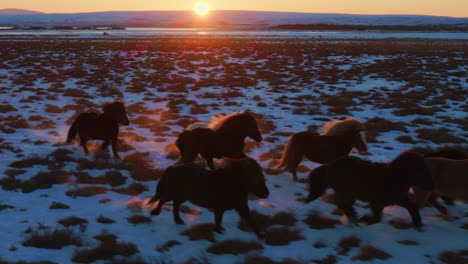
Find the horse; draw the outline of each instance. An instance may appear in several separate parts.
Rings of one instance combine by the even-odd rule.
[[[284,148],[282,157],[275,168],[284,168],[292,173],[293,180],[297,182],[296,168],[302,160],[304,156],[314,162],[321,164],[325,164],[337,159],[348,155],[354,147],[358,153],[367,154],[367,145],[365,133],[365,128],[363,124],[354,118],[348,118],[344,120],[333,120],[322,126],[324,133],[320,135],[314,132],[304,131],[291,135]]]
[[[445,215],[449,215],[447,208],[440,204],[437,199],[440,194],[446,202],[453,203],[452,199],[459,199],[464,201],[468,201],[468,194],[467,190],[468,186],[468,159],[451,159],[440,157],[426,157],[425,161],[434,182],[434,192],[429,196],[428,203],[435,207],[440,212]],[[425,203],[424,197],[427,195],[427,192],[415,186],[413,189],[416,199],[418,205],[422,207]]]
[[[241,159],[224,161],[224,165],[212,171],[196,165],[192,163],[177,163],[169,167],[160,179],[157,186],[155,194],[147,204],[151,204],[159,200],[159,202],[156,208],[151,211],[151,215],[159,215],[164,204],[169,201],[173,201],[173,217],[176,224],[182,224],[184,223],[179,214],[179,206],[187,200],[196,205],[206,208],[214,209],[215,225],[215,231],[221,233],[225,230],[221,225],[223,214],[225,210],[235,209],[240,216],[244,218],[253,229],[258,237],[262,237],[250,212],[248,205],[248,193],[250,192],[261,198],[267,198],[269,193],[261,167],[254,159],[248,157]]]
[[[408,194],[409,190],[412,185],[418,186],[424,190],[433,191],[433,183],[426,165],[423,156],[414,152],[404,152],[389,163],[378,163],[366,160],[353,156],[344,157],[336,160],[326,165],[322,165],[311,172],[309,178],[310,193],[306,202],[310,202],[320,197],[327,187],[331,187],[335,192],[335,202],[338,208],[342,209],[353,224],[362,221],[368,224],[374,224],[381,220],[383,208],[386,206],[395,204],[406,208],[411,216],[413,225],[419,229],[422,225],[421,218],[417,206],[409,200]],[[360,200],[369,202],[372,214],[356,219],[357,215],[353,207],[355,200]]]
[[[115,102],[108,103],[103,106],[103,114],[91,113],[82,113],[78,115],[70,127],[67,137],[66,143],[71,144],[75,138],[79,137],[81,145],[87,155],[89,152],[86,143],[89,138],[94,139],[104,140],[103,144],[101,145],[102,149],[106,149],[111,143],[114,158],[120,159],[117,150],[117,141],[119,130],[119,123],[125,125],[129,125],[129,120],[126,114],[126,110],[124,104],[119,101],[113,101]]]
[[[460,148],[451,146],[444,146],[423,154],[425,158],[433,157],[437,157],[449,159],[459,160],[468,159],[468,154]],[[449,214],[447,208],[440,204],[437,200],[438,196],[448,205],[453,205],[454,203],[452,198],[444,195],[439,194],[435,192],[432,192],[429,197],[427,203],[435,207],[440,213],[447,215]],[[425,203],[424,198],[426,196],[423,191],[416,187],[412,189],[415,191],[415,192],[418,205],[422,207]]]
[[[215,169],[213,162],[213,158],[219,158],[223,157],[234,158],[244,158],[244,141],[247,136],[257,142],[261,142],[262,138],[255,119],[249,111],[244,112],[236,112],[230,115],[224,116],[217,118],[204,127],[203,123],[198,122],[197,125],[192,125],[177,137],[176,144],[181,154],[181,158],[182,162],[191,162],[200,154],[206,161],[208,166],[211,170]]]

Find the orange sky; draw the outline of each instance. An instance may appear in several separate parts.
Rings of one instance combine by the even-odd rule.
[[[325,1],[313,0],[239,0],[165,0],[66,0],[60,1],[56,0],[0,0],[0,8],[16,8],[27,9],[51,13],[65,13],[84,12],[105,11],[136,10],[193,10],[198,2],[204,2],[213,10],[246,10],[279,11],[322,13],[378,14],[415,14],[449,16],[460,17],[468,17],[468,0],[353,0],[329,0]]]

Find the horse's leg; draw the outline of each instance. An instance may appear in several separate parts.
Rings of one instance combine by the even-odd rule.
[[[215,169],[213,161],[213,158],[209,157],[205,157],[208,167],[212,170],[216,170]]]
[[[117,138],[111,140],[112,144],[112,146],[111,144],[113,153],[115,159],[119,160],[121,159],[118,153],[117,148]]]
[[[433,193],[431,193],[428,200],[428,203],[433,206],[440,212],[445,215],[448,215],[449,213],[447,208],[440,204],[437,200],[437,195]]]
[[[109,139],[105,139],[101,146],[102,149],[105,150],[107,149],[110,143],[110,140]]]
[[[380,203],[374,202],[372,202],[371,201],[370,206],[372,213],[372,215],[366,215],[360,218],[360,221],[362,221],[369,225],[375,224],[381,221],[382,215],[382,211],[384,207],[385,206]]]
[[[336,194],[335,200],[335,204],[336,204],[338,208],[340,208],[349,219],[350,221],[353,225],[357,225],[357,214],[354,208],[353,207],[355,200],[354,198],[343,195],[338,192]]]
[[[261,239],[265,236],[259,230],[254,219],[253,218],[248,207],[247,202],[246,200],[244,205],[243,203],[241,206],[235,208],[235,209],[241,217],[243,217],[252,228],[256,234],[256,236],[260,239]]]
[[[440,198],[446,203],[444,204],[450,205],[454,205],[454,202],[452,198],[444,195],[440,195]]]
[[[397,204],[407,209],[412,218],[412,222],[415,227],[419,229],[422,227],[422,223],[420,213],[419,215],[419,211],[416,205],[410,201],[408,197],[407,196],[401,200],[397,202]]]
[[[163,206],[166,201],[161,199],[160,199],[157,206],[154,210],[151,211],[151,215],[159,215],[161,211],[162,206]]]
[[[302,156],[298,157],[296,157],[294,161],[293,159],[291,166],[292,165],[290,169],[291,173],[292,173],[293,179],[294,181],[298,181],[297,174],[297,168],[302,160]]]
[[[179,208],[181,203],[180,201],[174,200],[173,203],[173,217],[176,224],[184,224],[184,222],[180,216],[179,212]]]
[[[83,148],[86,154],[90,153],[89,152],[88,148],[87,147],[87,137],[85,136],[81,136],[80,134],[80,144]]]
[[[223,213],[224,215],[224,210],[220,209],[216,209],[214,210],[215,220],[215,231],[219,233],[223,233],[224,231],[224,229],[221,224],[222,223]]]

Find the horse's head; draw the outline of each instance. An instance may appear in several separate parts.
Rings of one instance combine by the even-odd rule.
[[[428,192],[433,191],[434,187],[434,183],[428,168],[426,164],[423,156],[419,154],[414,152],[406,151],[393,160],[390,164],[390,168],[393,174],[397,177],[403,177],[405,181],[412,185],[416,186]]]
[[[104,114],[105,114],[110,117],[118,123],[120,123],[124,125],[129,125],[129,120],[126,114],[126,110],[124,105],[122,102],[116,101],[111,103],[106,104],[103,108]]]
[[[258,128],[257,123],[255,119],[252,114],[248,111],[245,111],[243,114],[245,115],[246,121],[246,126],[247,136],[256,141],[257,142],[261,142],[263,139],[261,134]]]
[[[356,151],[361,154],[369,154],[368,149],[367,141],[366,138],[366,134],[364,130],[359,129],[355,131],[352,140],[353,145]]]
[[[247,178],[247,187],[249,192],[251,192],[260,198],[267,198],[270,194],[268,188],[265,183],[265,176],[263,175],[263,171],[261,166],[254,159],[250,158],[245,158],[240,161],[242,166],[243,172]]]
[[[194,141],[192,137],[192,132],[190,131],[185,131],[180,134],[175,143],[178,148],[180,152],[181,158],[183,162],[190,162],[194,160],[197,156],[198,155],[198,151]]]

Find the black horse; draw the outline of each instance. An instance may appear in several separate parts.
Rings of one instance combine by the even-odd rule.
[[[262,142],[262,138],[255,119],[248,111],[244,112],[237,112],[227,116],[218,121],[218,124],[211,128],[198,126],[193,129],[188,129],[180,134],[176,141],[176,146],[180,149],[181,157],[183,162],[191,162],[200,154],[206,161],[210,169],[214,170],[213,158],[219,158],[223,157],[234,158],[244,158],[244,141],[247,136],[258,142]]]
[[[66,143],[71,143],[79,135],[81,145],[86,153],[89,152],[86,144],[88,139],[95,139],[104,140],[103,144],[101,145],[104,150],[111,144],[114,158],[120,159],[117,150],[117,139],[119,131],[119,124],[128,125],[129,123],[124,104],[118,101],[117,101],[103,105],[103,114],[89,113],[83,113],[79,114],[72,124],[69,130]]]
[[[356,213],[353,207],[355,200],[361,200],[369,202],[373,215],[369,216],[365,216],[359,219],[369,224],[378,223],[381,219],[382,215],[382,211],[385,206],[396,204],[406,208],[411,216],[413,224],[419,228],[422,224],[420,215],[417,206],[409,200],[408,193],[411,186],[415,185],[427,191],[432,191],[434,187],[432,179],[426,166],[423,156],[413,152],[404,152],[388,164],[373,162],[356,157],[351,156],[342,158],[326,165],[322,165],[309,174],[310,192],[308,202],[317,199],[325,190],[329,185],[335,192],[335,203],[349,218],[352,223],[356,223]]]
[[[201,207],[214,209],[216,231],[221,233],[223,229],[221,225],[223,214],[225,210],[235,209],[240,216],[244,218],[253,229],[258,237],[262,236],[257,227],[248,207],[248,193],[250,192],[261,198],[267,198],[269,193],[261,167],[254,159],[248,158],[237,160],[227,160],[225,165],[213,171],[208,170],[202,167],[189,163],[180,163],[170,166],[159,180],[155,194],[147,204],[153,203],[159,200],[157,207],[150,213],[153,215],[159,215],[163,204],[168,201],[173,201],[173,213],[174,221],[178,224],[184,224],[179,214],[179,207],[183,202],[188,201]]]

